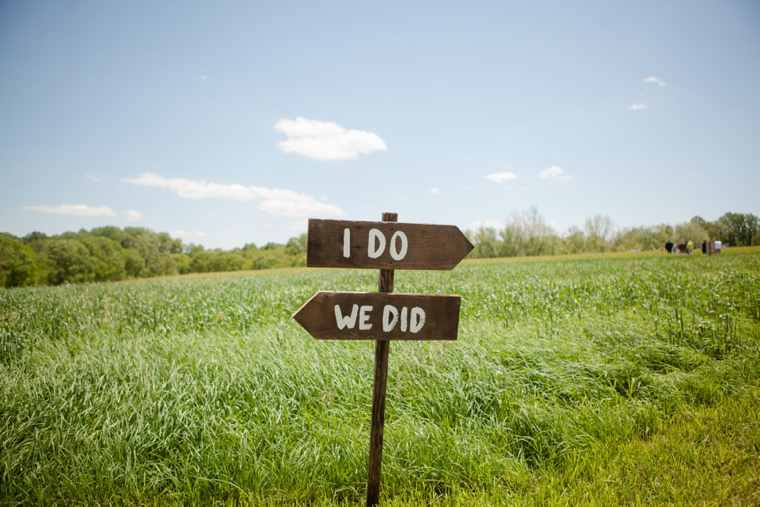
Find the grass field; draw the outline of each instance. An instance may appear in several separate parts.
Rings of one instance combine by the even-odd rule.
[[[760,249],[747,249],[721,256],[642,254],[468,262],[451,272],[396,272],[396,291],[462,294],[463,300],[458,342],[391,343],[381,498],[385,505],[638,505],[643,504],[760,505]],[[317,290],[377,290],[377,272],[298,269],[222,276],[181,277],[121,283],[0,290],[0,504],[310,504],[362,504],[366,477],[374,348],[371,342],[315,341],[288,317]]]

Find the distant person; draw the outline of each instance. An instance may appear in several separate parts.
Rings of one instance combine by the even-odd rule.
[[[693,244],[692,240],[688,240],[687,244],[686,245],[686,250],[688,254],[691,254],[694,248],[694,244]]]
[[[668,253],[673,253],[673,249],[674,245],[672,241],[668,240],[665,245],[665,248]]]
[[[717,254],[721,254],[722,244],[720,240],[715,240],[714,245],[714,252]]]

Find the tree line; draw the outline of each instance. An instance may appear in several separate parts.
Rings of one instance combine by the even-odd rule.
[[[739,246],[760,245],[760,220],[753,214],[727,213],[711,223],[696,215],[689,221],[672,226],[667,224],[644,227],[636,227],[617,230],[611,218],[598,214],[586,220],[583,229],[573,226],[562,236],[533,207],[525,211],[514,213],[502,229],[491,227],[483,227],[466,233],[475,248],[469,256],[473,258],[507,257],[567,254],[593,252],[642,251],[663,249],[667,240],[677,244],[692,240],[698,250],[703,240],[719,240],[726,245]]]
[[[51,236],[36,231],[20,238],[7,233],[0,233],[0,287],[11,287],[35,285],[57,285],[65,283],[100,282],[181,274],[264,269],[306,265],[306,234],[290,239],[287,244],[269,243],[259,248],[253,243],[227,251],[219,249],[207,250],[201,245],[186,244],[164,232],[158,233],[144,228],[108,226]]]
[[[158,233],[146,228],[108,226],[51,236],[36,231],[20,238],[7,233],[0,233],[0,288],[36,285],[57,285],[65,283],[100,282],[181,274],[264,269],[304,266],[306,261],[306,234],[290,239],[286,244],[268,243],[260,248],[252,243],[230,250],[206,250],[202,245],[186,244],[164,232]],[[727,213],[711,223],[697,216],[674,227],[666,224],[617,230],[609,216],[596,215],[586,220],[583,229],[573,226],[562,236],[533,207],[525,211],[514,213],[503,229],[484,227],[465,233],[475,246],[469,257],[475,258],[527,256],[579,253],[662,249],[668,240],[678,243],[692,240],[697,247],[704,240],[718,240],[733,246],[760,245],[760,221],[753,214]]]

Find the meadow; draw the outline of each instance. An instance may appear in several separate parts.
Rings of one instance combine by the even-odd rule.
[[[381,497],[382,505],[760,505],[760,248],[740,248],[720,256],[649,254],[607,254],[525,259],[467,261],[451,272],[396,272],[396,291],[463,295],[459,339],[455,342],[391,342]],[[125,282],[0,290],[0,503],[8,505],[99,504],[130,505],[363,505],[366,476],[374,349],[373,342],[315,341],[289,318],[316,290],[377,290],[377,271],[313,270],[301,268],[205,276],[185,276]]]

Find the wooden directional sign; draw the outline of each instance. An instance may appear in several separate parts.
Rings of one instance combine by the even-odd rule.
[[[378,505],[381,479],[382,450],[389,347],[391,340],[457,340],[461,296],[453,295],[393,293],[394,269],[451,270],[474,248],[456,226],[397,223],[397,213],[383,213],[381,222],[345,221],[310,219],[308,230],[307,267],[372,268],[380,269],[379,292],[373,293],[319,291],[292,316],[316,339],[361,340],[375,340],[375,369],[373,387],[366,506],[371,507]]]
[[[354,340],[457,340],[459,313],[461,297],[456,295],[386,293],[339,292],[320,291],[302,306],[292,317],[316,339]]]
[[[456,226],[389,222],[373,222],[309,219],[308,234],[307,267],[365,268],[403,270],[452,270],[474,247]]]

